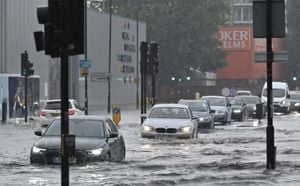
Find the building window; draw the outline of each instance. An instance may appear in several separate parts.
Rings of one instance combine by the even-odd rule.
[[[235,0],[234,3],[234,23],[237,24],[247,24],[252,23],[252,0]]]

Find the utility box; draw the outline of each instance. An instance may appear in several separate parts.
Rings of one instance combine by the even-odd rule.
[[[6,100],[6,112],[7,110],[5,117],[2,112],[3,108],[1,107],[0,116],[2,121],[2,117],[11,118],[19,118],[24,117],[25,113],[25,78],[18,74],[0,74],[0,102],[1,106],[4,100]],[[34,105],[37,103],[39,103],[40,77],[36,75],[28,77],[27,96],[27,110],[28,116],[33,116],[36,109]]]

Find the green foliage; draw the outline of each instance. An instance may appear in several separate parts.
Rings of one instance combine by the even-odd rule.
[[[160,71],[159,75],[162,79],[169,78],[174,75],[183,76],[187,74],[191,74],[191,70],[198,70],[203,72],[207,71],[212,72],[221,67],[226,66],[225,53],[218,48],[219,43],[216,38],[216,34],[219,26],[225,23],[225,16],[228,10],[225,1],[215,0],[113,0],[113,13],[134,19],[138,16],[140,21],[144,21],[147,25],[147,41],[156,41],[160,47],[159,53],[160,65]],[[106,1],[104,10],[108,11],[109,2]]]
[[[300,70],[300,64],[299,62],[300,54],[298,49],[300,48],[300,23],[299,25],[300,16],[299,12],[300,6],[300,1],[290,0],[288,1],[287,2],[287,23],[288,31],[287,35],[288,49],[289,56],[288,67],[288,71],[286,74],[286,79],[291,81],[292,76],[294,75],[298,75]]]

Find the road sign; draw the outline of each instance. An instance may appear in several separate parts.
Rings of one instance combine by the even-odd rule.
[[[225,86],[222,90],[222,95],[225,96],[229,96],[230,94],[230,89],[226,87]]]
[[[80,68],[91,68],[91,60],[80,60]]]
[[[277,52],[273,52],[273,62],[288,62],[288,52],[286,51],[281,51]],[[255,62],[259,63],[263,63],[267,61],[267,53],[265,52],[256,52],[255,55]]]
[[[92,72],[91,75],[91,81],[98,82],[108,82],[110,79],[110,73],[106,72]]]

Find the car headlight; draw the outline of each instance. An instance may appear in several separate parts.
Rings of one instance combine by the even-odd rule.
[[[256,111],[256,105],[254,108],[253,106],[253,110]]]
[[[46,151],[46,149],[35,147],[37,146],[33,146],[32,151],[34,153],[41,153]]]
[[[149,126],[143,126],[143,131],[145,131],[149,132],[153,130],[153,127]]]
[[[181,130],[181,132],[191,132],[192,131],[192,127],[182,127]]]
[[[89,150],[89,153],[95,156],[97,156],[101,155],[101,154],[103,150],[103,148],[99,148],[95,149]]]
[[[209,121],[210,119],[210,117],[202,117],[198,119],[201,121]]]
[[[300,106],[300,103],[295,103],[295,106],[298,107]]]
[[[283,101],[279,104],[285,105],[286,103],[286,101]]]
[[[238,110],[233,110],[234,113],[241,113],[241,109],[236,109]]]

